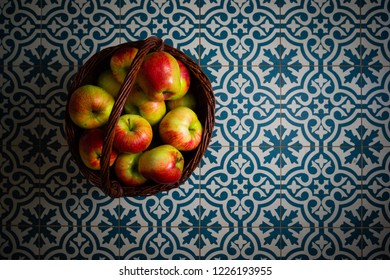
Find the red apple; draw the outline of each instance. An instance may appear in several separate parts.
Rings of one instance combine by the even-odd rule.
[[[90,129],[99,127],[105,124],[108,120],[113,107],[115,102],[113,97],[103,89],[97,86],[91,85],[84,85],[75,90],[70,98],[68,106],[69,110],[68,110],[70,117],[75,124],[82,128],[86,129]]]
[[[99,129],[93,129],[89,130],[86,130],[84,134],[80,137],[79,142],[79,150],[80,156],[84,164],[89,168],[95,170],[99,170],[101,166],[100,167],[100,162],[102,155],[103,144],[104,138],[104,134],[103,130]],[[117,156],[117,152],[113,149],[110,156],[110,167],[114,163]]]
[[[120,117],[115,127],[115,133],[113,145],[117,150],[121,152],[132,153],[138,153],[145,150],[149,146],[151,142],[153,137],[153,133],[152,128],[148,121],[142,117],[138,115],[130,114],[125,114]]]
[[[189,151],[195,149],[199,144],[201,142],[203,129],[202,125],[194,111],[186,107],[177,107],[166,114],[162,120],[159,125],[159,132],[161,140],[165,143],[173,146],[181,151]]]
[[[171,110],[178,107],[182,106],[187,107],[193,110],[197,109],[196,108],[196,100],[191,90],[189,90],[183,97],[179,99],[171,100],[166,101],[166,105],[168,110]]]
[[[135,153],[137,154],[129,153],[121,153],[117,158],[115,162],[114,171],[120,181],[126,185],[132,187],[140,186],[148,180],[140,174],[138,170],[139,160],[141,153]]]
[[[105,70],[99,75],[97,81],[97,85],[105,90],[115,98],[117,98],[117,96],[121,87],[121,83],[118,82],[114,77],[111,71],[109,70]]]
[[[140,156],[139,163],[139,171],[141,175],[158,183],[164,183],[169,184],[177,182],[181,177],[184,166],[184,159],[181,153],[174,147],[170,145],[162,145],[157,147],[150,150],[146,151]]]
[[[137,82],[144,93],[148,95],[151,100],[161,101],[175,98],[176,96],[180,96],[181,92],[180,73],[180,67],[175,57],[168,53],[163,51],[157,51],[149,54],[145,57],[137,77]]]
[[[139,49],[131,47],[126,47],[128,48],[121,48],[115,52],[111,58],[110,63],[110,67],[113,75],[118,82],[122,84],[124,81],[127,74],[136,55]]]
[[[166,105],[164,101],[156,101],[150,100],[146,94],[144,94],[140,88],[136,86],[134,86],[132,91],[129,95],[127,101],[126,99],[125,108],[126,113],[139,115],[146,119],[151,125],[157,124],[164,116],[166,112]]]

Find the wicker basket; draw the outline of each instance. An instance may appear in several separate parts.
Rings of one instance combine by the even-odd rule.
[[[84,176],[91,182],[105,193],[113,198],[126,196],[128,197],[153,195],[162,191],[167,191],[176,188],[185,181],[199,164],[205,152],[210,141],[215,120],[215,99],[209,79],[195,62],[181,51],[166,44],[159,38],[155,37],[151,37],[145,40],[126,43],[104,49],[91,57],[80,69],[73,79],[69,90],[65,124],[66,135],[70,150],[73,157]],[[109,166],[109,156],[112,150],[116,123],[121,115],[127,98],[130,93],[143,60],[143,59],[149,52],[161,50],[169,53],[184,63],[189,70],[191,77],[191,89],[195,94],[197,104],[202,106],[197,106],[196,113],[204,128],[203,133],[202,141],[196,149],[190,152],[183,152],[185,163],[182,175],[179,181],[173,184],[160,184],[149,181],[143,185],[138,187],[129,187],[122,184],[117,180],[113,171]],[[96,79],[99,73],[104,69],[109,69],[109,62],[112,54],[119,49],[125,47],[135,47],[139,50],[120,90],[107,124],[105,127],[105,135],[103,147],[103,154],[101,160],[101,170],[97,171],[87,168],[82,161],[79,154],[78,141],[84,130],[77,126],[71,121],[68,108],[69,100],[73,92],[79,87],[86,84],[96,84]]]

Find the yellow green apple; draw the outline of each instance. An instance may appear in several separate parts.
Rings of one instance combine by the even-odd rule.
[[[100,87],[93,85],[84,85],[75,90],[72,94],[69,101],[68,105],[68,109],[69,115],[72,121],[78,126],[85,129],[90,129],[100,127],[107,123],[113,107],[115,101],[112,95]]]
[[[111,71],[112,70],[106,70],[102,72],[101,72],[97,80],[97,85],[105,90],[109,93],[116,99],[118,94],[121,87],[121,83],[118,82],[114,77]]]
[[[139,160],[141,153],[121,153],[117,158],[115,162],[114,171],[120,182],[130,187],[134,187],[139,186],[145,183],[148,180],[140,174],[138,168],[139,164]]]

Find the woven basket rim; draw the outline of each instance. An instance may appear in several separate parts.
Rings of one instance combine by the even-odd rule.
[[[83,175],[93,184],[98,187],[106,194],[113,198],[124,197],[147,196],[154,195],[163,191],[168,191],[178,187],[187,180],[199,164],[210,142],[215,121],[215,98],[210,81],[199,65],[183,52],[163,42],[161,38],[153,36],[143,40],[123,43],[103,49],[92,56],[81,66],[76,74],[73,78],[68,93],[68,99],[66,107],[65,124],[66,138],[72,156]],[[202,123],[203,129],[202,140],[200,144],[194,151],[184,153],[186,158],[182,175],[179,181],[173,184],[160,184],[149,181],[140,187],[130,187],[123,185],[120,181],[116,179],[109,165],[109,155],[112,150],[114,135],[114,128],[123,110],[124,104],[134,85],[137,74],[144,58],[148,53],[160,50],[167,52],[185,64],[191,75],[191,81],[190,88],[198,94],[203,96],[197,96],[197,102],[201,101],[203,106],[198,106],[196,112]],[[101,158],[101,170],[95,171],[90,169],[85,166],[80,157],[78,147],[78,140],[83,132],[83,130],[76,126],[70,118],[68,105],[70,98],[75,90],[82,85],[90,83],[94,78],[90,76],[93,75],[96,79],[96,73],[101,70],[101,65],[106,64],[110,57],[119,49],[129,47],[139,48],[137,54],[116,99],[108,122],[104,129],[105,137],[104,136],[103,154]]]

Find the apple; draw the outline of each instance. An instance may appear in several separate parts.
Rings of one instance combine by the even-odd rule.
[[[177,182],[181,177],[184,166],[184,158],[179,150],[174,147],[170,145],[162,145],[146,151],[140,156],[139,163],[139,170],[140,174],[146,178],[154,181],[158,183],[164,183],[169,184]]]
[[[121,153],[117,158],[115,162],[114,171],[119,180],[126,185],[132,187],[140,186],[148,180],[140,174],[138,170],[138,166],[139,160],[141,153]]]
[[[127,47],[125,48],[121,48],[114,53],[111,58],[110,62],[110,66],[112,73],[114,77],[118,82],[122,84],[124,81],[127,74],[136,55],[139,49],[131,47]]]
[[[151,142],[153,137],[153,133],[152,128],[148,121],[142,117],[138,115],[132,114],[125,114],[120,117],[115,127],[115,133],[114,138],[113,145],[117,150],[121,152],[132,153],[138,153],[143,151],[147,149]]]
[[[121,87],[121,83],[118,82],[114,77],[111,71],[110,70],[106,70],[102,72],[101,72],[97,80],[97,85],[105,90],[115,98],[117,98],[117,96]]]
[[[181,151],[190,151],[195,149],[199,144],[201,142],[203,130],[202,125],[194,111],[186,107],[177,107],[166,114],[162,120],[159,125],[159,132],[161,140],[166,144],[169,144]]]
[[[99,170],[101,166],[100,167],[100,162],[102,155],[103,144],[104,138],[104,133],[102,129],[97,128],[95,129],[86,130],[79,140],[79,151],[82,162],[89,168],[95,170]],[[110,166],[112,166],[115,161],[117,157],[117,152],[113,149],[110,155]]]
[[[171,99],[177,99],[181,98],[186,94],[190,87],[190,75],[188,70],[186,66],[179,60],[177,60],[180,70],[180,86],[181,84],[180,92],[179,94],[175,96],[170,98]]]
[[[163,51],[156,51],[146,55],[142,63],[136,79],[138,84],[142,90],[151,100],[162,101],[175,98],[181,94],[180,67],[175,57],[168,53]]]
[[[195,111],[196,107],[196,100],[191,90],[189,90],[183,97],[178,99],[172,100],[168,100],[166,101],[166,105],[168,110],[171,110],[178,107],[182,106],[187,107]]]
[[[112,95],[108,93],[100,87],[93,85],[85,85],[80,87],[75,90],[70,98],[68,106],[68,110],[71,120],[77,125],[82,128],[86,129],[90,129],[99,127],[107,123],[115,101]]]
[[[158,123],[164,116],[166,112],[166,105],[164,101],[156,101],[150,100],[146,94],[144,94],[140,88],[136,86],[134,86],[126,101],[125,105],[125,109],[126,113],[139,115],[146,119],[152,126]]]

